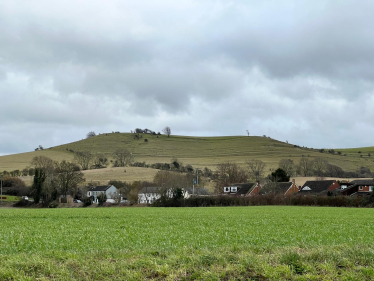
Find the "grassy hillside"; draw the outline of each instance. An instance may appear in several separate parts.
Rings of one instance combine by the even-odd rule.
[[[164,135],[156,136],[143,134],[140,140],[135,139],[133,134],[125,133],[110,133],[97,136],[71,143],[62,145],[44,150],[0,157],[0,171],[22,169],[28,166],[32,158],[37,155],[43,155],[58,160],[72,160],[76,151],[84,151],[88,150],[94,153],[104,153],[110,160],[116,148],[126,148],[133,152],[136,161],[151,163],[160,162],[169,162],[174,156],[186,164],[190,164],[196,167],[209,167],[214,169],[217,164],[226,161],[233,161],[243,165],[246,159],[260,159],[266,163],[269,170],[276,168],[280,159],[285,158],[291,158],[297,163],[301,157],[322,157],[327,159],[329,163],[337,165],[346,170],[352,171],[363,165],[374,170],[374,156],[367,156],[374,153],[374,147],[349,149],[335,149],[336,152],[340,151],[342,155],[333,155],[327,152],[321,153],[317,150],[299,147],[269,138],[252,136],[202,137],[170,136],[170,138]]]

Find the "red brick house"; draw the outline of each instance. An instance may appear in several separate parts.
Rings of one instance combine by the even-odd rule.
[[[359,196],[366,195],[370,194],[373,190],[374,182],[373,180],[355,180],[345,185],[348,187],[341,190],[341,194],[348,196],[358,195]]]

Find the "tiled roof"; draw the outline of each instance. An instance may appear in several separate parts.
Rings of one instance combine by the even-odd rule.
[[[105,191],[111,187],[113,185],[107,185],[105,186],[96,186],[91,188],[90,191]]]
[[[275,186],[274,187],[274,183],[269,183],[262,188],[260,192],[260,194],[268,194],[273,192],[274,190],[275,192],[275,194],[285,194],[287,190],[291,187],[293,183],[291,182],[277,182]]]
[[[246,183],[242,184],[234,184],[230,186],[237,186],[238,188],[238,190],[236,194],[240,195],[244,195],[248,194],[255,185],[255,183]]]
[[[354,180],[349,183],[351,185],[355,184],[363,186],[374,186],[374,181],[372,180]]]
[[[300,192],[304,193],[308,192],[309,193],[319,193],[327,191],[327,189],[336,181],[332,180],[323,180],[319,181],[309,181],[305,182],[305,183],[301,189]],[[307,187],[311,188],[309,189],[311,190],[304,189]]]

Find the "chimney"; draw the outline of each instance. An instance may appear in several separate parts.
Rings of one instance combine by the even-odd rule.
[[[292,179],[292,183],[295,184],[295,179]]]

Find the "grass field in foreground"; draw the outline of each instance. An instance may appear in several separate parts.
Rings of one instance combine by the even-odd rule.
[[[146,279],[171,280],[331,280],[371,280],[374,276],[374,240],[372,220],[374,209],[295,207],[270,206],[270,207],[182,208],[114,208],[60,209],[0,209],[0,280],[32,280],[36,279],[81,280],[142,280]]]

